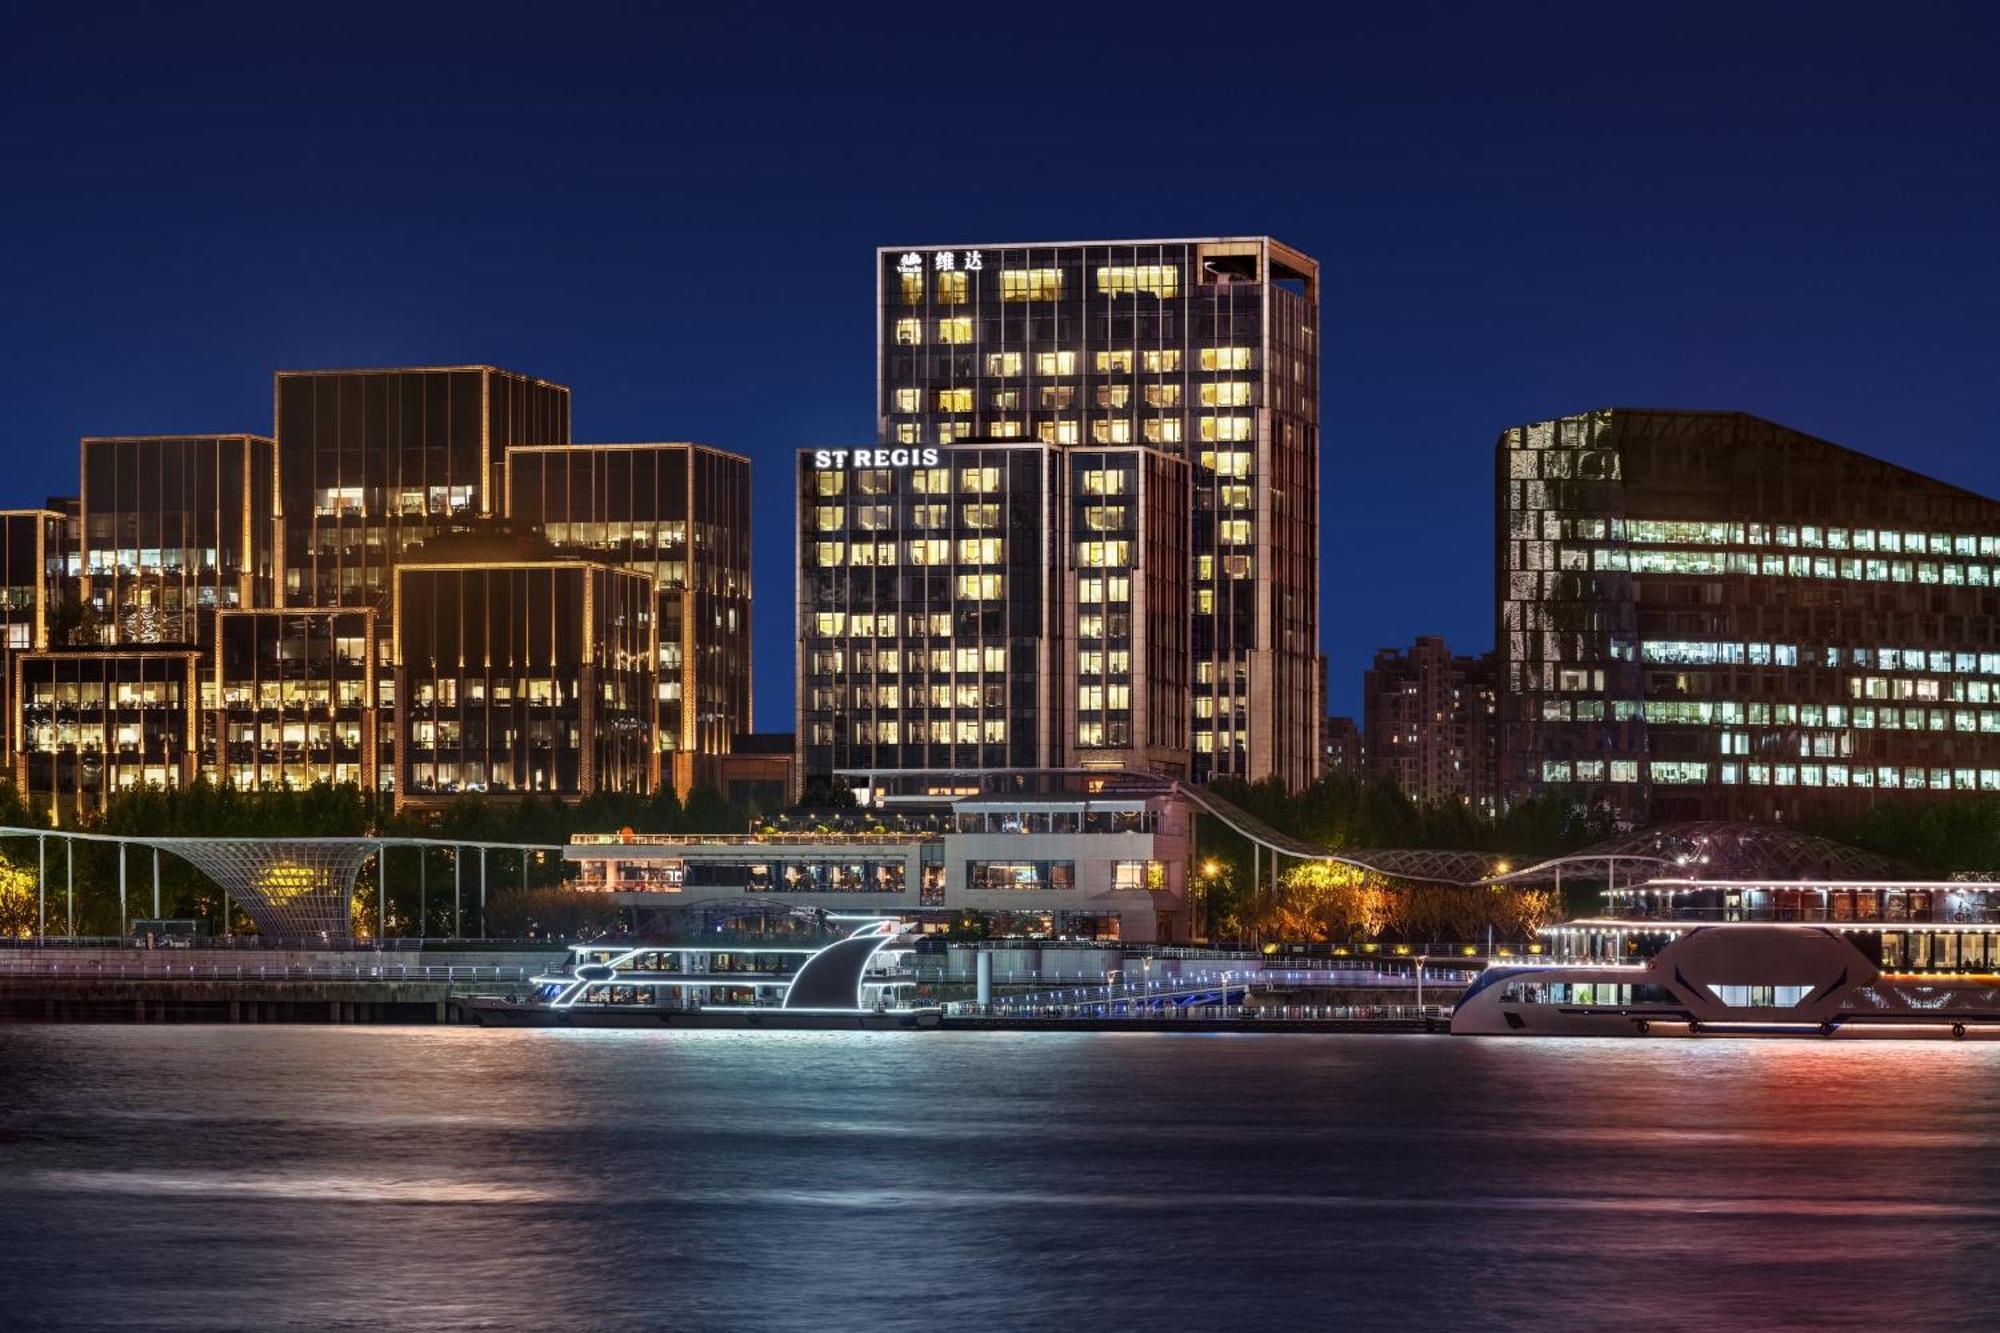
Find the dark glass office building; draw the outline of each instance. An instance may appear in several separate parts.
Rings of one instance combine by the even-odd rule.
[[[1497,636],[1501,678],[1500,783],[1508,803],[1547,791],[1608,803],[1631,821],[1704,818],[1787,819],[1878,802],[2000,790],[2000,503],[1748,414],[1610,409],[1512,428],[1498,440]]]
[[[101,617],[103,642],[121,645],[206,643],[216,609],[270,605],[274,596],[277,473],[274,442],[258,435],[93,437],[81,441],[81,595]]]
[[[896,446],[947,446],[968,438],[1028,441],[1059,449],[1096,445],[1152,447],[1190,464],[1188,582],[1192,605],[1186,708],[1194,774],[1309,783],[1317,773],[1322,673],[1318,645],[1319,308],[1317,262],[1267,237],[1154,241],[885,248],[877,252],[879,438]]]
[[[497,514],[505,448],[515,443],[567,443],[570,431],[569,390],[563,386],[487,366],[279,372],[275,381],[275,407],[284,525],[282,598],[285,606],[379,606],[387,596],[391,569],[407,548],[454,521]]]
[[[663,776],[684,799],[696,782],[714,780],[713,758],[728,752],[734,736],[752,731],[750,672],[750,466],[748,458],[704,445],[683,443],[522,445],[507,450],[506,512],[515,526],[537,529],[557,549],[650,575],[657,582],[659,647],[656,738]]]
[[[467,792],[561,795],[650,790],[659,777],[653,739],[657,646],[654,582],[646,573],[588,561],[524,557],[499,550],[478,553],[456,543],[449,556],[427,563],[404,563],[395,570],[393,625],[396,699],[395,788],[399,806]]]

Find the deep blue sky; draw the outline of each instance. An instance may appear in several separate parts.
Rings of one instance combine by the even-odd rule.
[[[75,438],[88,433],[269,429],[274,368],[489,361],[571,384],[579,440],[704,439],[756,459],[757,710],[764,729],[791,725],[791,457],[796,445],[865,441],[873,431],[873,248],[878,244],[1269,232],[1318,256],[1324,273],[1324,636],[1335,711],[1351,711],[1372,649],[1430,631],[1472,650],[1491,643],[1491,443],[1504,425],[1607,404],[1748,409],[1990,494],[1999,494],[2000,115],[1993,6],[1595,5],[1240,9],[734,6],[727,17],[667,5],[416,8],[13,5],[0,58],[0,390],[7,504],[75,489]]]

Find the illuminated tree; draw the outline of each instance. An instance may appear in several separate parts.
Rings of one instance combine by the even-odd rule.
[[[0,938],[31,938],[38,926],[38,908],[35,876],[32,872],[15,866],[4,857],[0,855]]]

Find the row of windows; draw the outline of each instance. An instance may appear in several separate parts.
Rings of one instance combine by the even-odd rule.
[[[906,542],[908,563],[913,566],[932,567],[954,563],[978,565],[1003,563],[1004,539],[995,537],[957,539],[956,543],[948,539],[917,539]],[[860,542],[824,541],[814,545],[814,563],[820,567],[896,567],[900,550],[896,542]]]
[[[1779,546],[1815,549],[1925,553],[1937,555],[2000,556],[2000,535],[1924,533],[1879,529],[1708,521],[1639,520],[1573,520],[1573,534],[1582,538],[1606,538],[1667,544]]]
[[[1829,764],[1777,764],[1652,760],[1646,766],[1651,782],[1669,785],[1704,785],[1713,781],[1723,785],[1981,791],[2000,791],[2000,768],[1970,768]],[[1639,781],[1638,760],[1550,760],[1543,760],[1542,777],[1544,782],[1594,782],[1631,783]]]
[[[1595,548],[1591,563],[1596,570],[1691,575],[1744,575],[1982,587],[2000,586],[2000,566],[1855,557],[1762,555],[1734,552],[1643,548],[1626,549]]]
[[[1102,295],[1147,294],[1167,300],[1180,295],[1180,269],[1174,264],[1119,266],[1098,266],[1095,271],[1095,291]],[[1065,295],[1066,273],[1062,268],[1000,269],[1000,292],[1003,303],[1043,302],[1060,300]],[[939,304],[963,304],[971,299],[971,273],[983,271],[983,264],[970,263],[964,268],[936,262],[932,289]],[[904,305],[921,304],[925,294],[924,276],[919,266],[898,270],[898,292]],[[941,253],[938,261],[952,257]]]
[[[975,673],[1002,673],[1006,671],[1006,649],[996,646],[933,647],[927,650],[887,648],[872,650],[823,649],[814,651],[809,660],[810,672],[821,675],[843,673],[851,667],[858,672],[875,671],[889,676],[902,673],[906,656],[911,671]]]
[[[1239,407],[1253,404],[1254,385],[1244,381],[1218,381],[1198,384],[1197,401],[1203,407]],[[969,414],[975,410],[976,392],[969,386],[934,389],[933,397],[938,413]],[[1182,385],[1168,382],[1142,385],[1140,400],[1150,408],[1172,408],[1182,405]],[[1043,410],[1067,410],[1077,405],[1077,389],[1071,385],[1044,385],[1035,394],[1036,406]],[[1094,396],[1097,408],[1121,409],[1132,405],[1130,385],[1097,385]],[[915,413],[923,411],[923,390],[914,388],[899,388],[892,392],[893,409],[899,413]],[[1019,411],[1023,408],[1023,393],[1017,389],[999,389],[989,392],[988,403],[996,411]]]
[[[986,353],[981,364],[987,378],[1016,378],[1031,366],[1036,376],[1071,376],[1078,373],[1079,355],[1073,348],[1038,352],[1006,351]],[[1089,363],[1095,373],[1108,375],[1140,373],[1167,374],[1180,372],[1185,365],[1182,348],[1095,350]],[[1254,348],[1237,346],[1215,346],[1196,349],[1195,366],[1202,372],[1216,373],[1248,370],[1254,366]],[[972,320],[961,316],[937,321],[936,341],[950,346],[973,341]],[[922,320],[898,319],[894,327],[895,341],[901,345],[922,345],[924,333]]]
[[[954,720],[940,719],[904,722],[893,719],[876,721],[858,720],[851,723],[851,742],[858,745],[939,744],[1003,744],[1006,740],[1006,721],[999,718],[963,718]],[[809,744],[830,746],[836,741],[832,722],[811,722],[808,727]]]
[[[2000,676],[2000,652],[1930,650],[1919,648],[1841,648],[1829,646],[1821,650],[1806,649],[1803,660],[1810,666],[1821,660],[1828,667],[1840,667],[1844,663],[1886,671],[1923,671]],[[1647,641],[1640,646],[1642,661],[1678,665],[1800,665],[1802,655],[1797,645],[1698,641]]]

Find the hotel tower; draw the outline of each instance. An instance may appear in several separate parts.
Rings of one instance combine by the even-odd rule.
[[[1027,764],[1123,767],[1304,786],[1317,776],[1321,673],[1318,652],[1318,290],[1316,262],[1267,237],[886,248],[877,253],[879,450],[807,450],[802,456],[800,753],[804,775]],[[830,618],[857,611],[872,637],[860,642]],[[857,536],[875,565],[854,569]],[[882,674],[884,651],[900,674]],[[893,494],[856,496],[857,485]],[[909,747],[913,722],[925,746]]]

